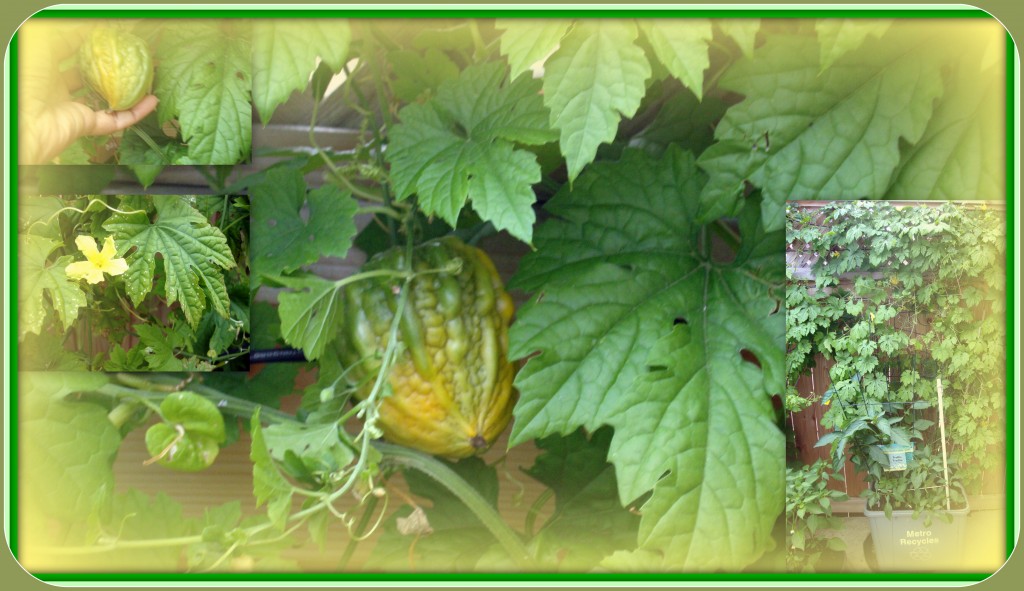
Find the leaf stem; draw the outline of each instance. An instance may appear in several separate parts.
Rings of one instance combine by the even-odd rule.
[[[390,207],[382,206],[364,206],[357,209],[357,214],[363,213],[363,214],[367,213],[384,215],[397,220],[403,220],[405,217]]]
[[[531,505],[526,515],[524,524],[526,537],[531,539],[534,535],[534,525],[538,516],[540,511],[553,495],[553,490],[549,488],[545,488],[535,501]]]
[[[382,170],[388,170],[384,163],[383,152],[380,147],[384,145],[381,129],[390,130],[392,123],[390,110],[387,100],[383,82],[385,78],[375,43],[369,53],[373,55],[372,64],[374,71],[375,92],[378,103],[378,110],[381,118],[380,124],[374,126],[374,139],[376,148],[374,152],[378,167]],[[385,218],[394,245],[399,244],[398,228],[394,220],[390,218]],[[384,204],[388,207],[392,206],[392,196],[389,189],[389,182],[382,182],[381,187],[383,192]]]
[[[441,484],[466,505],[491,533],[520,568],[527,568],[530,564],[529,552],[516,533],[507,526],[498,513],[479,493],[456,473],[438,460],[425,454],[397,445],[377,442],[376,447],[383,455],[382,462],[417,470]]]
[[[166,166],[172,164],[163,151],[159,147],[148,133],[136,126],[131,126],[129,129],[137,135],[152,150],[157,153],[162,161],[162,164]]]
[[[355,534],[348,541],[339,562],[338,570],[343,571],[347,566],[360,542],[359,539],[361,535],[366,529],[376,507],[377,501],[377,497],[371,496],[354,530]]]
[[[337,167],[327,153],[318,143],[315,132],[319,114],[319,109],[322,101],[319,97],[314,100],[312,110],[308,132],[308,137],[310,144],[315,150],[317,154],[329,170],[331,178],[341,183],[350,192],[354,195],[365,200],[380,203],[382,200],[380,196],[376,194],[358,187],[347,178],[341,169]]]
[[[70,556],[94,554],[122,549],[150,549],[189,545],[202,542],[202,535],[187,536],[170,538],[161,538],[142,540],[121,540],[86,546],[60,546],[39,548],[41,552],[46,554]]]
[[[273,423],[286,423],[303,424],[300,420],[293,416],[272,408],[267,408],[249,401],[234,397],[214,389],[198,384],[192,384],[186,389],[212,400],[222,412],[249,419],[257,407],[261,407],[261,417]],[[161,400],[166,397],[169,391],[152,390],[125,386],[111,383],[98,388],[95,392],[119,399],[125,398],[136,399],[152,404],[152,400]]]
[[[225,194],[223,200],[220,217],[218,221],[218,227],[223,235],[225,230],[224,225],[228,217],[230,208],[230,196]]]

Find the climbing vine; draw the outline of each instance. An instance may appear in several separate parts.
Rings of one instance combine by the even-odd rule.
[[[932,462],[939,436],[935,414],[937,377],[943,386],[947,444],[952,472],[970,489],[976,490],[999,473],[1002,454],[991,452],[1005,443],[1005,232],[1003,214],[984,203],[901,206],[885,203],[859,201],[834,203],[820,207],[787,206],[788,254],[804,266],[791,264],[788,273],[787,310],[787,382],[789,396],[796,394],[795,381],[811,367],[817,354],[830,362],[831,388],[820,395],[827,408],[821,423],[835,431],[818,442],[835,444],[840,465],[846,443],[853,444],[854,463],[867,471],[876,495],[889,477],[861,443],[917,441],[917,464]],[[913,477],[919,487],[930,477],[924,474]],[[908,503],[907,491],[894,491]],[[899,499],[879,497],[880,503]]]

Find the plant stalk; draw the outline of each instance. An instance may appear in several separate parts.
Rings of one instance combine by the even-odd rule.
[[[441,484],[468,507],[491,533],[520,568],[528,568],[531,564],[529,552],[515,532],[508,527],[494,508],[473,488],[455,472],[433,457],[398,445],[378,442],[375,446],[383,455],[382,462],[417,470]]]

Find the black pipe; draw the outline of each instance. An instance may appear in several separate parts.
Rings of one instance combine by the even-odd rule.
[[[250,364],[260,364],[282,362],[306,362],[307,360],[302,350],[291,348],[278,348],[280,349],[260,350],[251,350],[249,353],[249,360]]]

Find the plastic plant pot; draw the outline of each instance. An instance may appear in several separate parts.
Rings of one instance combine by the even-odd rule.
[[[966,519],[969,513],[969,506],[962,509],[934,512],[929,521],[924,513],[915,518],[912,510],[893,510],[891,518],[886,516],[885,512],[866,509],[864,513],[868,519],[879,569],[883,571],[903,571],[916,572],[956,570],[963,558],[966,527]]]

